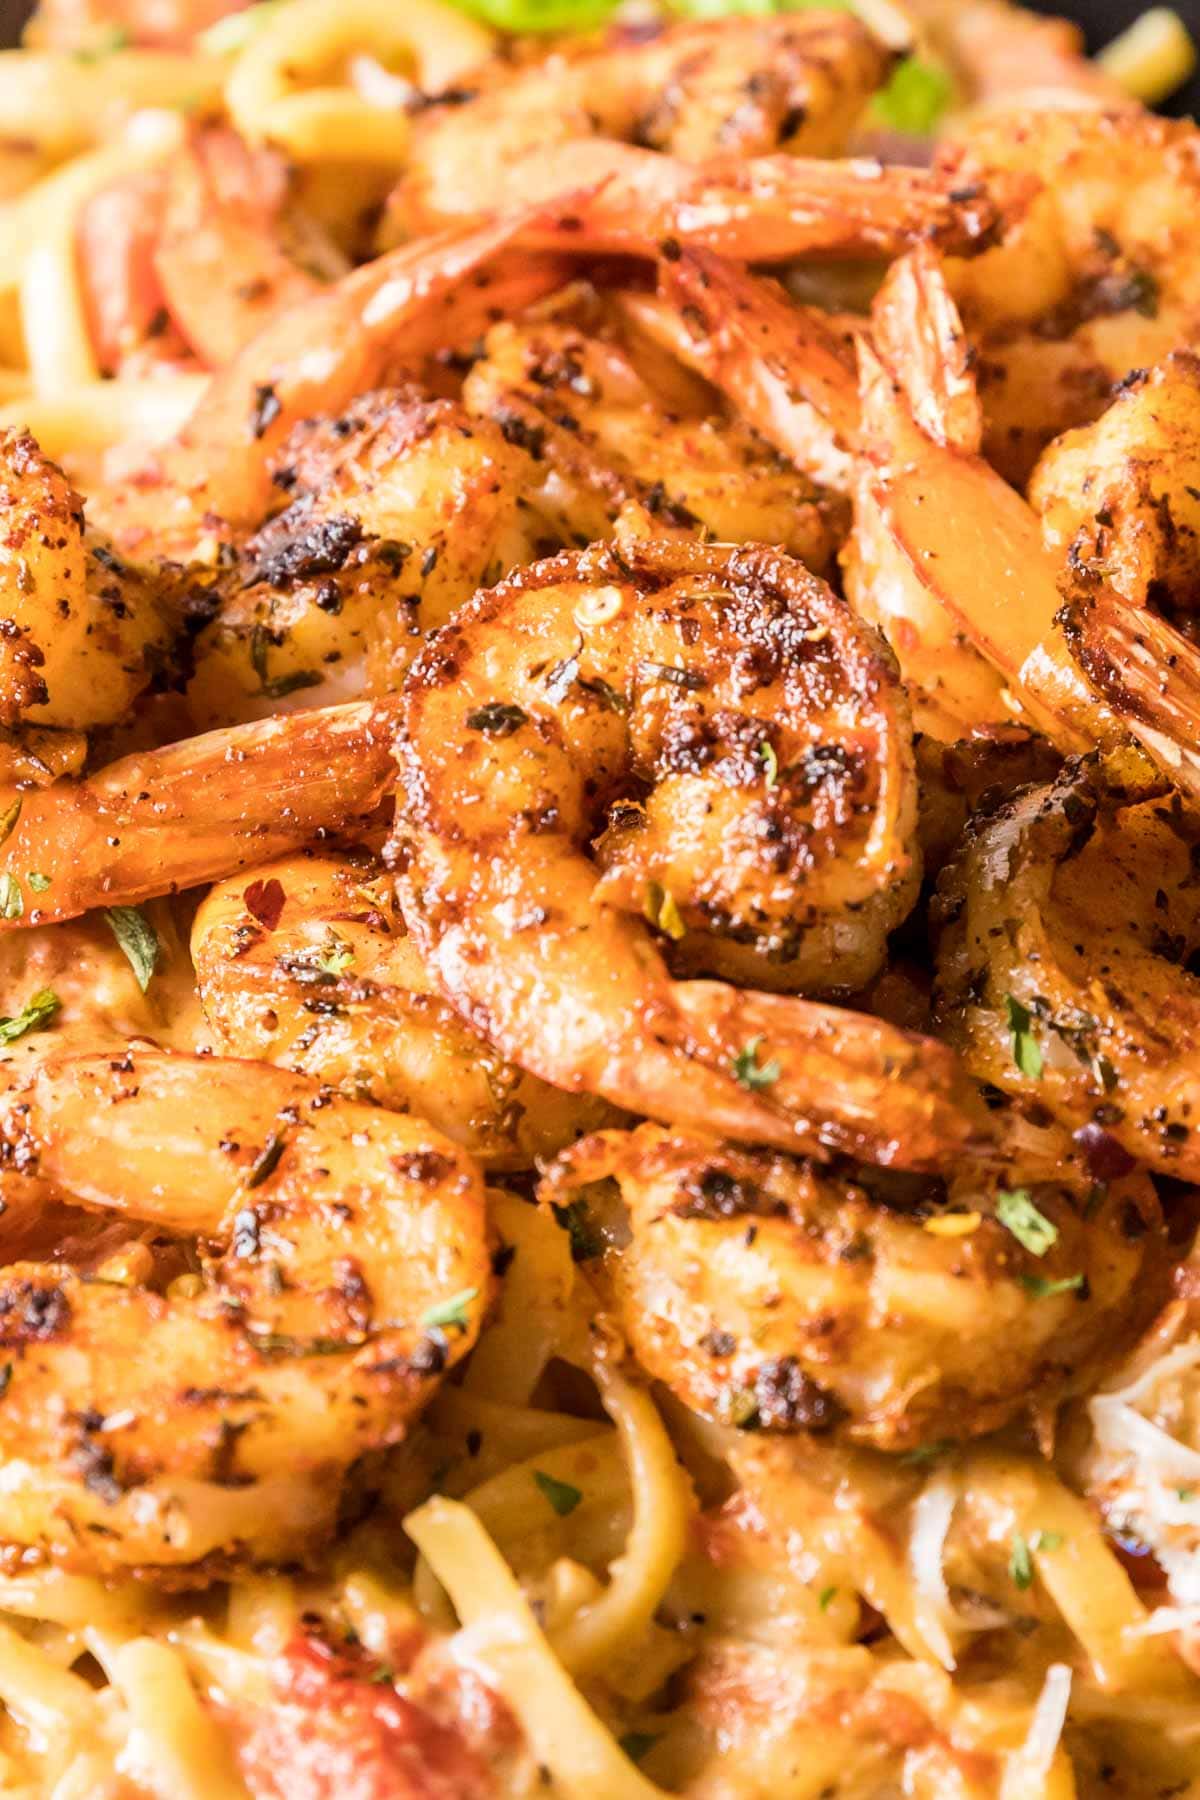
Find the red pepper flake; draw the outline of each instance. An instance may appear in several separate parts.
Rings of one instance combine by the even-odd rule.
[[[244,892],[245,905],[254,918],[269,931],[274,931],[278,926],[286,899],[285,891],[278,879],[272,878],[267,881],[257,880],[251,883]]]

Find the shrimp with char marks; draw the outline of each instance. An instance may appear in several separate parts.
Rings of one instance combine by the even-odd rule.
[[[1068,765],[1057,782],[1020,792],[993,816],[973,824],[939,884],[938,1006],[946,1033],[977,1077],[1056,1115],[1075,1137],[1098,1178],[1130,1168],[1135,1161],[1187,1181],[1200,1173],[1200,1078],[1195,1047],[1200,1040],[1200,980],[1190,969],[1200,943],[1196,872],[1200,864],[1200,828],[1165,783],[1150,779],[1135,752],[1103,765]]]
[[[887,256],[930,234],[965,250],[988,239],[998,220],[997,207],[962,168],[937,175],[861,159],[820,160],[840,148],[870,94],[886,78],[895,57],[853,17],[810,13],[800,16],[676,22],[643,43],[618,42],[502,74],[471,98],[429,108],[415,123],[409,164],[389,204],[389,232],[407,237],[518,203],[540,203],[558,214],[558,229],[532,228],[531,241],[651,255],[669,237],[754,261],[783,261],[810,254]]]
[[[251,1057],[314,1075],[354,1097],[423,1116],[491,1168],[527,1168],[605,1121],[610,1109],[590,1096],[564,1094],[503,1059],[469,1029],[434,988],[405,924],[389,877],[369,850],[333,854],[308,851],[256,869],[249,885],[244,875],[212,889],[193,922],[192,949],[201,999],[219,1049],[226,1054]]]
[[[916,796],[907,708],[884,647],[819,580],[776,552],[647,539],[627,531],[614,546],[548,560],[477,599],[422,652],[407,681],[397,750],[404,794],[388,856],[400,874],[404,913],[432,975],[464,1017],[513,1061],[566,1089],[598,1093],[627,1108],[789,1148],[865,1146],[869,1158],[924,1163],[986,1133],[952,1060],[941,1047],[848,1011],[711,982],[672,979],[645,923],[654,925],[676,975],[701,970],[787,989],[859,986],[881,963],[887,933],[911,907],[918,874],[913,835]],[[881,1070],[891,1075],[889,1108],[864,1093]],[[601,827],[594,864],[585,852]]]
[[[818,572],[828,569],[845,522],[838,502],[801,484],[793,471],[736,422],[705,412],[682,410],[658,397],[624,345],[611,336],[555,318],[494,327],[464,384],[463,401],[475,417],[493,421],[509,441],[526,447],[534,461],[525,495],[562,542],[584,543],[609,536],[623,505],[639,500],[665,528],[696,526],[723,542],[769,541]]]
[[[1166,1274],[1163,1237],[1152,1183],[1140,1176],[1114,1184],[1097,1208],[1088,1209],[1088,1184],[1039,1184],[1021,1191],[1042,1221],[1046,1242],[1038,1254],[1024,1247],[1002,1221],[1012,1193],[1003,1174],[960,1169],[947,1184],[866,1170],[859,1179],[760,1150],[717,1144],[708,1136],[645,1125],[632,1132],[605,1132],[565,1153],[546,1178],[544,1193],[557,1201],[574,1194],[587,1207],[589,1184],[615,1179],[628,1221],[628,1243],[605,1259],[622,1326],[642,1366],[703,1416],[745,1429],[839,1435],[891,1451],[987,1432],[1021,1415],[1030,1398],[1086,1386],[1137,1332],[1128,1315],[1136,1294],[1147,1318]]]
[[[173,1237],[200,1238],[199,1274],[160,1291],[145,1281],[90,1281],[62,1261],[9,1261],[0,1274],[0,1336],[9,1364],[0,1436],[6,1468],[0,1538],[67,1566],[104,1573],[135,1567],[190,1581],[234,1563],[307,1559],[334,1528],[347,1472],[363,1455],[399,1441],[443,1373],[471,1347],[487,1303],[491,1278],[480,1176],[464,1153],[424,1122],[344,1100],[310,1080],[259,1064],[130,1049],[126,1054],[47,1059],[3,1098],[0,1183],[33,1181],[46,1197],[155,1227]]]
[[[387,692],[397,687],[424,634],[437,630],[478,587],[531,558],[546,529],[526,497],[536,478],[531,458],[488,419],[473,417],[450,399],[431,400],[413,391],[377,391],[357,399],[344,413],[300,426],[281,448],[274,478],[290,501],[246,541],[228,570],[217,569],[208,593],[217,603],[216,615],[195,640],[194,672],[187,691],[189,714],[200,729],[303,707]]]

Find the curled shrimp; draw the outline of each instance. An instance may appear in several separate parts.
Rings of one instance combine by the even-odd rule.
[[[410,938],[389,877],[369,851],[307,853],[273,862],[214,888],[196,913],[191,942],[201,999],[219,1050],[309,1073],[357,1098],[421,1116],[492,1168],[527,1168],[597,1125],[607,1108],[589,1097],[564,1094],[502,1059],[438,995]]]
[[[330,832],[360,829],[392,788],[395,772],[389,741],[395,726],[395,702],[362,702],[254,722],[123,758],[87,777],[10,797],[14,820],[0,853],[7,894],[3,926],[13,929],[67,919],[99,906],[126,905],[222,878]]]
[[[972,1103],[942,1048],[847,1011],[715,983],[673,980],[645,927],[651,920],[677,974],[702,969],[780,987],[847,988],[880,963],[886,933],[910,908],[917,872],[912,836],[916,800],[906,706],[880,642],[813,576],[774,552],[647,539],[627,531],[614,548],[552,558],[478,598],[424,651],[407,680],[398,752],[405,797],[389,854],[403,874],[404,911],[430,972],[459,1011],[511,1060],[568,1090],[594,1092],[628,1108],[786,1147],[865,1143],[876,1160],[936,1159],[979,1132]],[[886,1068],[893,1109],[879,1109],[868,1091]],[[608,813],[594,867],[584,852]]]
[[[951,285],[971,340],[978,349],[977,375],[985,420],[984,454],[1007,479],[1022,486],[1045,445],[1061,432],[1096,418],[1108,405],[1113,386],[1133,370],[1150,368],[1178,345],[1194,341],[1199,323],[1193,221],[1200,196],[1200,131],[1191,121],[1170,121],[1139,110],[1007,108],[982,113],[965,136],[987,179],[1037,177],[1043,186],[1000,242],[977,259],[950,263]]]
[[[85,529],[83,503],[60,469],[44,456],[30,435],[10,430],[0,433],[0,504],[5,515],[0,540],[0,609],[0,723],[83,731],[119,720],[148,681],[174,633],[174,614],[165,585],[114,555],[105,540]]]
[[[48,1194],[180,1237],[201,1236],[200,1273],[158,1292],[149,1266],[138,1280],[89,1280],[61,1260],[8,1262],[0,1279],[0,1338],[9,1361],[0,1431],[7,1471],[0,1515],[4,1538],[70,1566],[106,1573],[134,1567],[195,1579],[229,1563],[304,1559],[333,1530],[346,1473],[362,1455],[398,1441],[444,1370],[471,1347],[491,1283],[480,1177],[458,1147],[421,1122],[340,1099],[311,1081],[257,1064],[131,1050],[125,1055],[51,1059],[6,1096],[3,1113],[4,1182],[17,1170]]]
[[[524,496],[562,543],[594,541],[609,535],[624,505],[641,502],[666,528],[698,526],[719,540],[772,542],[819,573],[830,566],[843,523],[842,508],[820,492],[806,491],[787,464],[766,452],[756,436],[734,421],[713,416],[707,392],[693,408],[656,392],[635,361],[634,353],[597,319],[590,329],[565,317],[497,324],[464,384],[463,401],[474,418],[493,421],[509,441],[527,445],[531,458]]]
[[[266,517],[272,493],[271,465],[276,452],[296,423],[312,415],[333,413],[434,349],[474,339],[496,311],[515,311],[560,283],[564,265],[550,256],[504,254],[533,215],[526,211],[472,230],[454,230],[379,257],[275,319],[216,377],[182,430],[132,479],[103,495],[104,514],[120,543],[129,549],[150,538],[160,552],[192,555],[222,530],[253,529]]]
[[[1195,802],[1200,801],[1200,751],[1196,742],[1200,709],[1200,653],[1192,640],[1150,609],[1130,605],[1110,590],[1103,588],[1066,604],[1059,617],[1067,645],[1090,684],[1173,785]]]
[[[559,206],[560,229],[589,249],[649,253],[672,236],[745,260],[786,260],[806,254],[887,255],[930,233],[965,247],[986,238],[998,218],[991,201],[967,181],[867,161],[819,161],[840,147],[873,88],[884,80],[893,58],[858,21],[843,14],[679,22],[639,45],[619,42],[503,75],[465,103],[433,107],[415,123],[409,166],[391,202],[392,228],[408,235],[509,206],[516,199]]]
[[[1098,1177],[1139,1163],[1190,1180],[1200,1171],[1200,1069],[1193,1046],[1200,1041],[1200,981],[1187,966],[1200,945],[1200,912],[1194,892],[1200,837],[1192,817],[1129,752],[1106,767],[1069,766],[1056,783],[1019,793],[995,815],[969,829],[958,856],[940,879],[938,909],[944,922],[938,956],[938,1008],[948,1035],[977,1077],[1055,1114],[1071,1130]]]
[[[622,1327],[641,1365],[703,1416],[744,1429],[826,1432],[891,1450],[994,1430],[1025,1410],[1031,1395],[1085,1388],[1137,1330],[1127,1322],[1131,1299],[1162,1279],[1165,1262],[1157,1201],[1145,1176],[1119,1181],[1090,1212],[1086,1185],[1044,1184],[1023,1191],[1047,1225],[1041,1254],[1026,1249],[1003,1224],[1006,1176],[961,1169],[945,1184],[866,1171],[859,1181],[766,1151],[715,1143],[710,1136],[644,1125],[631,1132],[604,1132],[565,1153],[544,1182],[546,1197],[602,1207],[603,1192],[588,1185],[615,1179],[627,1224],[613,1227],[622,1245],[604,1258]]]
[[[532,458],[489,420],[474,417],[449,399],[431,400],[408,390],[363,395],[336,416],[297,429],[281,448],[275,474],[286,482],[290,503],[250,537],[211,582],[216,614],[195,640],[193,675],[187,690],[189,715],[200,728],[394,690],[424,635],[440,626],[479,586],[529,559],[546,528],[526,497],[536,478]]]

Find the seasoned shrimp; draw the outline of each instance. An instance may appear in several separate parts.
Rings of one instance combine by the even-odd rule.
[[[623,345],[561,319],[520,324],[502,323],[489,334],[483,356],[464,382],[463,399],[474,415],[492,420],[509,441],[524,445],[534,460],[525,494],[561,542],[589,542],[609,535],[621,507],[634,499],[645,505],[667,527],[697,525],[718,540],[772,542],[819,573],[831,565],[843,509],[812,490],[740,424],[706,414],[680,416],[659,400]]]
[[[1200,981],[1188,965],[1200,945],[1200,913],[1195,884],[1200,835],[1190,814],[1127,753],[1128,788],[1119,767],[1068,766],[1056,784],[1021,792],[993,817],[969,828],[962,850],[940,881],[939,910],[945,922],[938,954],[938,1003],[949,1035],[976,1076],[1055,1113],[1069,1127],[1100,1178],[1129,1169],[1134,1159],[1162,1172],[1194,1180],[1200,1170],[1200,1075],[1194,1047],[1200,1042]]]
[[[119,720],[148,681],[174,634],[175,622],[165,587],[114,555],[102,538],[86,532],[82,501],[59,468],[43,455],[30,435],[9,430],[0,434],[0,504],[5,516],[0,541],[0,608],[0,724],[10,728],[21,722],[79,732]]]
[[[1154,604],[1174,614],[1192,614],[1200,607],[1200,358],[1189,350],[1178,350],[1151,371],[1137,371],[1095,423],[1066,433],[1045,450],[1031,478],[1028,497],[1041,516],[1046,543],[1065,554],[1071,573],[1084,581],[1101,580],[1132,605]]]
[[[0,854],[6,895],[0,932],[70,918],[96,907],[126,905],[222,878],[331,832],[361,829],[390,790],[396,774],[388,743],[395,726],[395,702],[351,704],[259,721],[122,758],[86,778],[7,798],[13,818]]]
[[[952,284],[970,339],[978,349],[977,377],[985,416],[985,454],[1002,474],[1023,485],[1044,445],[1064,430],[1092,421],[1107,407],[1114,383],[1196,339],[1200,327],[1194,221],[1200,197],[1200,130],[1189,121],[1171,121],[1143,112],[1006,108],[984,114],[968,131],[969,146],[988,176],[1036,176],[1045,185],[1003,240],[978,259],[950,264]]]
[[[644,1368],[702,1415],[746,1430],[831,1432],[890,1451],[990,1431],[1021,1414],[1030,1400],[1087,1386],[1133,1335],[1129,1308],[1164,1276],[1163,1236],[1152,1184],[1143,1176],[1116,1183],[1094,1211],[1087,1206],[1087,1186],[1039,1185],[1021,1192],[1045,1222],[1043,1254],[1026,1249],[1002,1222],[1011,1193],[1002,1174],[959,1169],[946,1186],[872,1174],[855,1181],[782,1156],[714,1143],[711,1137],[645,1125],[632,1132],[606,1132],[568,1151],[547,1177],[544,1192],[558,1201],[593,1182],[616,1179],[628,1218],[628,1243],[605,1258],[623,1330]]]
[[[1200,747],[1197,742],[1197,722],[1200,718],[1200,653],[1193,642],[1163,618],[1145,608],[1131,605],[1104,587],[1067,603],[1059,617],[1069,649],[1093,688],[1171,782],[1195,802],[1200,801]]]
[[[405,925],[391,882],[369,851],[294,855],[214,888],[198,911],[192,933],[192,951],[203,1004],[220,1050],[309,1073],[353,1096],[403,1112],[415,1111],[492,1168],[527,1168],[601,1122],[603,1102],[560,1092],[502,1059],[438,996]]]
[[[565,1089],[598,1093],[622,1106],[788,1147],[869,1142],[873,1158],[922,1161],[978,1134],[972,1105],[943,1050],[870,1019],[788,998],[670,978],[642,920],[656,926],[677,974],[701,968],[778,987],[848,988],[878,968],[887,932],[911,906],[917,875],[912,839],[916,798],[904,697],[881,645],[817,579],[774,552],[642,538],[627,530],[614,548],[552,558],[478,598],[424,650],[407,681],[398,753],[405,796],[389,856],[401,872],[405,915],[428,967],[455,1007],[507,1057]],[[866,1099],[867,1071],[891,1068],[893,1112]],[[584,853],[608,812],[594,867]]]
[[[431,108],[415,121],[410,163],[390,205],[392,232],[411,236],[454,220],[529,202],[559,205],[563,229],[587,248],[652,253],[665,238],[674,237],[747,260],[785,260],[811,253],[887,255],[930,233],[966,247],[985,238],[997,222],[995,207],[971,182],[867,161],[817,161],[841,147],[870,93],[886,77],[894,58],[851,16],[812,14],[698,21],[668,25],[646,42],[613,42],[570,58],[560,54],[486,84],[473,98]]]
[[[61,1260],[9,1262],[0,1279],[0,1336],[10,1360],[1,1433],[6,1472],[0,1536],[69,1566],[108,1573],[132,1566],[194,1578],[229,1563],[306,1559],[332,1531],[347,1470],[364,1454],[399,1440],[442,1373],[471,1346],[487,1301],[490,1279],[480,1176],[457,1146],[421,1122],[337,1098],[311,1081],[257,1064],[132,1050],[119,1060],[107,1055],[47,1061],[3,1102],[4,1182],[32,1176],[47,1195],[204,1241],[199,1274],[159,1292],[142,1281],[87,1281]]]
[[[503,255],[533,214],[522,212],[471,231],[456,230],[380,257],[275,319],[216,377],[184,428],[133,480],[103,494],[104,513],[123,546],[132,547],[151,537],[160,553],[191,556],[225,530],[254,529],[267,514],[272,494],[271,466],[279,447],[297,422],[316,414],[333,415],[402,368],[440,347],[472,342],[499,311],[515,312],[562,281],[564,267],[556,257]]]
[[[274,478],[292,497],[289,505],[249,539],[229,569],[215,574],[216,616],[195,641],[195,672],[188,688],[189,713],[200,729],[295,708],[383,693],[396,688],[423,635],[441,626],[476,589],[530,559],[546,528],[525,497],[537,479],[533,461],[491,421],[471,417],[454,402],[389,391],[364,395],[337,417],[299,428],[281,448]]]

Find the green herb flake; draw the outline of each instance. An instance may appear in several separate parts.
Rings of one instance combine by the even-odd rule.
[[[826,1612],[838,1594],[839,1590],[837,1586],[828,1586],[822,1590],[818,1596],[818,1607],[822,1613]]]
[[[105,909],[104,915],[116,941],[130,964],[142,993],[147,990],[156,968],[160,947],[156,933],[138,907],[116,907]]]
[[[6,872],[0,875],[0,918],[11,920],[19,919],[24,913],[24,900],[20,883],[16,877]]]
[[[469,1287],[430,1308],[422,1315],[421,1324],[426,1329],[439,1328],[443,1330],[452,1329],[465,1333],[468,1327],[468,1308],[478,1295],[478,1287]]]
[[[585,1200],[578,1199],[564,1205],[551,1202],[551,1212],[557,1225],[568,1233],[572,1259],[576,1262],[587,1261],[599,1255],[603,1249],[603,1242],[591,1225],[590,1211]]]
[[[1028,1189],[1020,1188],[1015,1190],[998,1192],[995,1201],[996,1216],[1001,1224],[1033,1255],[1042,1257],[1058,1242],[1058,1229],[1036,1206]]]
[[[1005,998],[1005,1007],[1008,1026],[1012,1036],[1012,1051],[1014,1063],[1020,1072],[1031,1079],[1040,1079],[1043,1071],[1043,1056],[1039,1045],[1031,1030],[1032,1016],[1029,1010],[1009,993]]]
[[[0,815],[0,843],[4,842],[13,832],[20,816],[23,805],[23,796],[18,796],[14,802]]]
[[[323,971],[335,977],[340,976],[355,960],[355,950],[331,930],[317,958],[318,967]]]
[[[100,34],[92,44],[81,47],[72,52],[73,61],[84,64],[93,64],[120,50],[127,48],[131,42],[131,34],[125,26],[113,25]]]
[[[492,737],[499,738],[510,736],[528,722],[528,714],[518,705],[502,702],[492,702],[474,710],[467,715],[465,722],[467,729]]]
[[[0,1045],[10,1044],[29,1032],[39,1029],[48,1024],[60,1007],[60,1000],[53,990],[46,988],[36,992],[20,1013],[12,1017],[0,1018]]]
[[[1042,1554],[1052,1552],[1060,1548],[1066,1540],[1062,1532],[1052,1531],[1037,1531],[1030,1541],[1031,1549]]]
[[[1086,1277],[1082,1272],[1070,1276],[1052,1280],[1029,1274],[1021,1274],[1020,1279],[1021,1285],[1035,1298],[1043,1299],[1057,1296],[1072,1291],[1084,1291],[1086,1287]]]
[[[1178,1500],[1183,1503],[1188,1503],[1196,1498],[1196,1489],[1192,1487],[1179,1487],[1174,1490]]]
[[[682,940],[687,930],[674,896],[657,881],[648,882],[643,912],[648,921],[674,941]]]
[[[26,879],[30,888],[36,893],[43,893],[52,885],[52,877],[42,871],[28,871]]]
[[[901,1455],[898,1460],[901,1466],[920,1467],[932,1462],[957,1448],[957,1442],[953,1440],[938,1440],[926,1445],[917,1447]]]
[[[777,1058],[773,1058],[763,1064],[758,1061],[758,1053],[764,1037],[760,1034],[748,1040],[733,1060],[732,1071],[738,1083],[751,1092],[772,1087],[780,1078],[783,1069]]]
[[[261,693],[266,697],[277,699],[285,698],[294,692],[320,685],[323,677],[314,670],[297,670],[272,678],[268,677],[267,663],[269,635],[264,626],[256,625],[251,632],[249,650],[251,666],[259,681]]]
[[[637,1731],[630,1731],[619,1738],[618,1743],[623,1753],[634,1763],[640,1763],[658,1741],[660,1735]]]
[[[1008,1564],[1008,1573],[1015,1587],[1020,1591],[1026,1591],[1032,1586],[1034,1574],[1030,1545],[1020,1532],[1014,1534]]]
[[[919,57],[908,57],[898,65],[885,87],[874,98],[871,111],[876,120],[891,129],[911,136],[924,137],[931,135],[954,98],[954,84],[948,72],[937,63]]]
[[[772,743],[765,741],[758,746],[758,755],[764,766],[765,785],[768,791],[773,790],[777,786],[779,769],[777,754]]]
[[[395,1670],[385,1665],[372,1673],[369,1678],[371,1685],[391,1685],[395,1683]]]
[[[582,1490],[568,1483],[563,1482],[540,1470],[534,1470],[533,1479],[539,1490],[559,1517],[566,1517],[578,1507],[583,1498]]]

